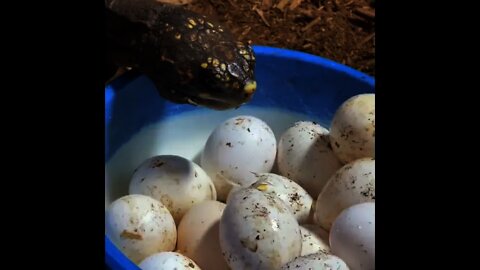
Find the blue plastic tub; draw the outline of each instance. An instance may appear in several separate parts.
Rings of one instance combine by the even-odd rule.
[[[258,89],[249,105],[287,109],[291,111],[316,116],[322,123],[329,124],[335,111],[343,101],[354,95],[362,93],[375,93],[375,82],[373,78],[358,71],[332,61],[316,56],[295,51],[261,46],[254,46],[257,60],[256,71],[256,77],[258,84]],[[193,106],[175,104],[160,98],[149,80],[144,77],[131,77],[125,76],[118,79],[105,89],[106,137],[105,162],[126,142],[143,127],[174,115],[199,109]],[[112,269],[140,269],[131,262],[105,236],[105,246],[106,264]]]

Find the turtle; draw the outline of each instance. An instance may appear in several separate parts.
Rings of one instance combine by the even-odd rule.
[[[107,44],[107,57],[106,78],[111,78],[118,68],[123,68],[146,75],[152,81],[160,96],[172,102],[205,107],[216,110],[224,110],[238,107],[250,101],[257,87],[255,76],[255,55],[251,45],[240,41],[227,29],[217,21],[204,15],[191,11],[183,5],[179,5],[151,0],[105,0]]]

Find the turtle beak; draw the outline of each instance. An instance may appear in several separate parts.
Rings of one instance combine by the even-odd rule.
[[[257,85],[256,81],[252,80],[248,80],[245,84],[243,89],[244,91],[247,95],[251,95],[256,91]]]

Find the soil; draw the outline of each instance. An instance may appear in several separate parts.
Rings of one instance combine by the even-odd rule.
[[[212,16],[232,31],[240,40],[254,44],[272,46],[297,50],[321,56],[345,64],[375,77],[375,5],[374,0],[241,0],[195,0],[186,6],[197,12]]]

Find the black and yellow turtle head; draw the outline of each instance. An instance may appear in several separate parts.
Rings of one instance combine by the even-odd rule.
[[[236,108],[249,101],[258,87],[255,78],[255,57],[252,47],[248,44],[238,41],[224,27],[202,15],[183,10],[178,12],[171,12],[163,17],[164,21],[162,33],[162,41],[164,49],[161,53],[162,61],[167,62],[170,66],[158,70],[158,74],[168,77],[170,82],[179,82],[171,87],[168,96],[176,101],[221,110]]]
[[[235,44],[230,43],[222,44],[215,44],[212,49],[208,51],[206,59],[196,64],[200,67],[199,76],[199,84],[198,91],[191,91],[196,95],[190,98],[191,103],[200,105],[216,109],[226,109],[238,107],[246,103],[251,99],[257,88],[257,84],[254,76],[255,64],[255,57],[251,46],[236,41]]]
[[[230,32],[218,23],[211,19],[181,7],[169,5],[157,5],[140,8],[136,1],[127,2],[116,8],[117,13],[122,8],[122,14],[127,14],[129,19],[122,23],[113,23],[113,17],[109,20],[112,26],[109,32],[116,46],[120,52],[114,58],[128,64],[151,78],[160,94],[165,98],[178,103],[188,103],[213,109],[222,110],[239,107],[251,99],[257,87],[255,79],[255,56],[251,46],[236,40]]]

